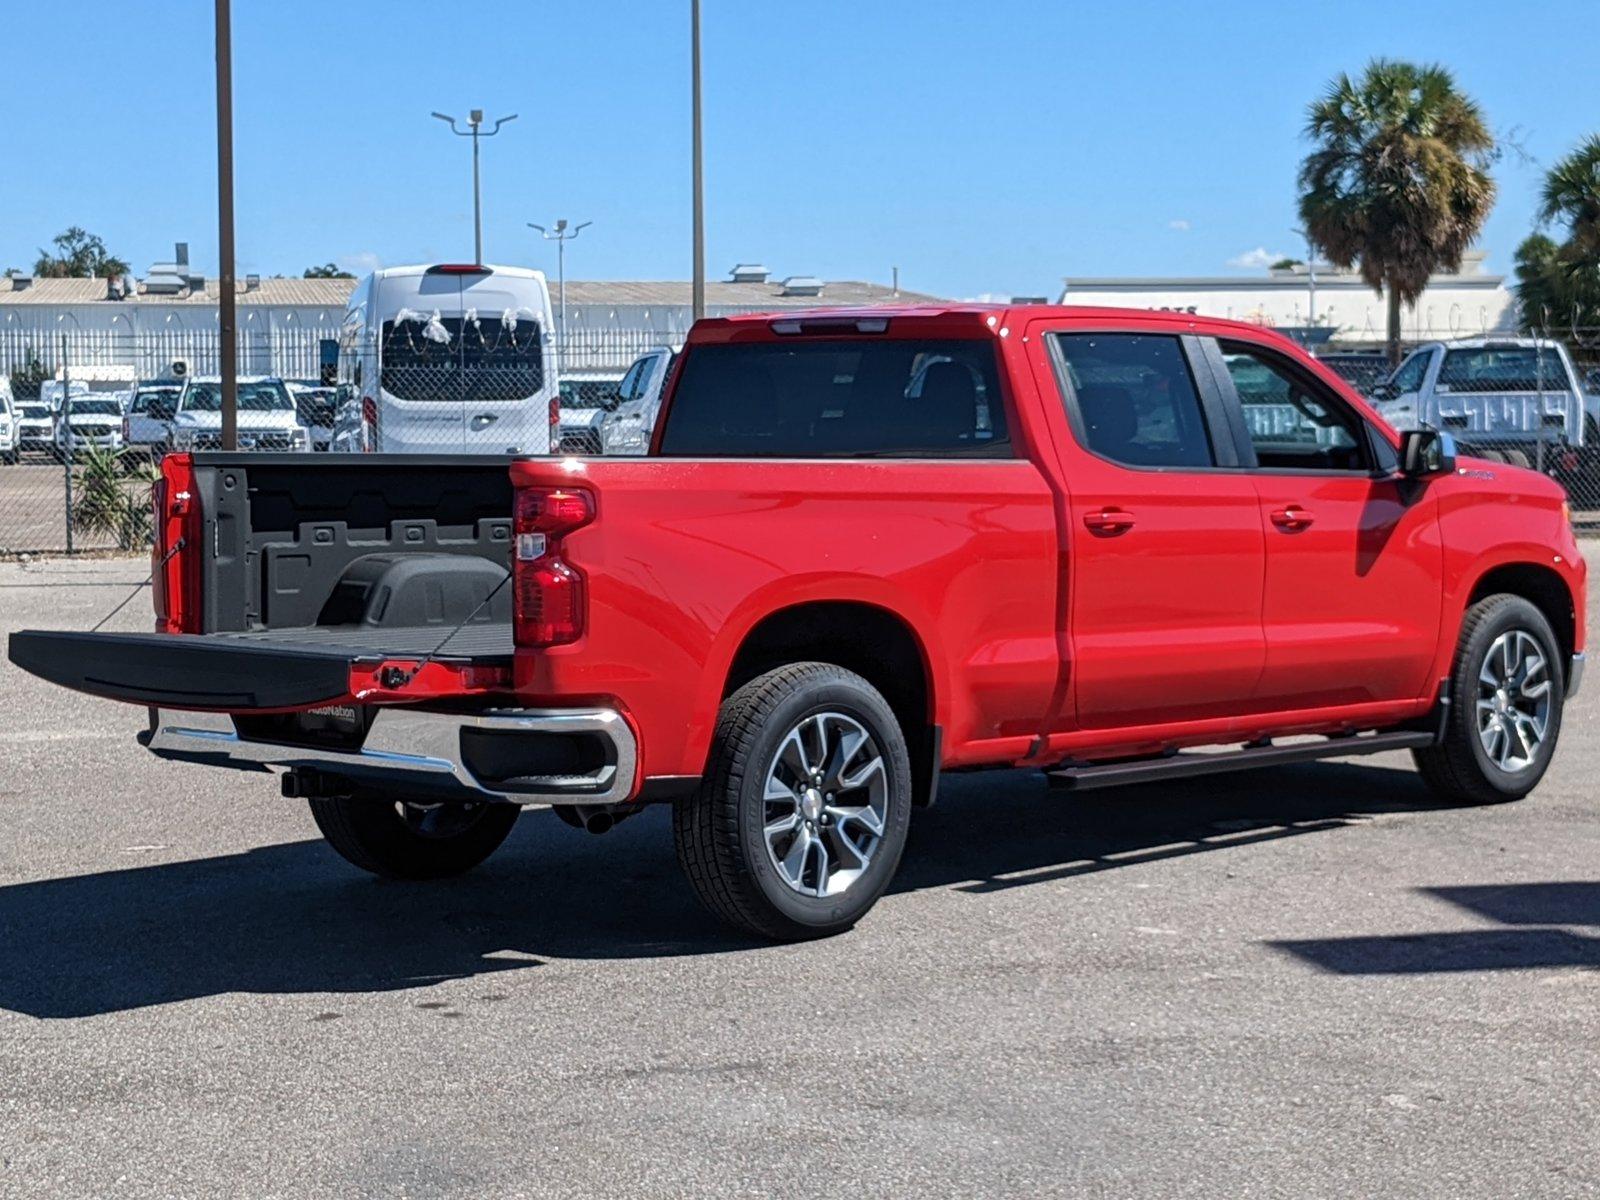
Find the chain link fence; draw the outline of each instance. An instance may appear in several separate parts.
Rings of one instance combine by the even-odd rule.
[[[660,330],[618,328],[578,330],[559,342],[526,309],[488,318],[403,310],[382,325],[343,335],[327,328],[239,336],[238,445],[250,451],[531,454],[601,452],[603,424],[629,394],[624,372],[637,356],[662,345]],[[15,328],[0,328],[0,554],[140,549],[150,536],[149,485],[161,456],[170,449],[209,449],[221,446],[220,340],[214,329],[137,334]],[[1600,530],[1600,327],[1545,331],[1538,342],[1500,336],[1418,350],[1392,378],[1382,354],[1321,349],[1321,357],[1390,416],[1420,396],[1413,419],[1453,432],[1464,453],[1542,472],[1567,489],[1578,525]]]

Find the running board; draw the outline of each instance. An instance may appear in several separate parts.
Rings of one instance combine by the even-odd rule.
[[[1244,769],[1288,764],[1329,758],[1362,755],[1435,745],[1438,735],[1421,729],[1329,738],[1322,741],[1282,746],[1252,744],[1235,751],[1203,753],[1184,752],[1151,759],[1063,766],[1046,772],[1052,786],[1074,790],[1084,790],[1230,772]]]

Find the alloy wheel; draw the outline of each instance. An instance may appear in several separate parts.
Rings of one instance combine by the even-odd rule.
[[[1479,740],[1486,754],[1501,770],[1512,773],[1526,769],[1534,762],[1547,734],[1551,700],[1550,664],[1537,638],[1525,630],[1513,628],[1499,635],[1491,644],[1480,667],[1476,713]]]

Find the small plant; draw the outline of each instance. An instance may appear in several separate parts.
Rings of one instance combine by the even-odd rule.
[[[150,488],[160,473],[146,461],[127,469],[124,460],[125,450],[109,450],[90,445],[82,450],[82,462],[74,478],[75,500],[72,524],[83,533],[104,535],[114,538],[120,550],[130,550],[148,543],[152,535]]]

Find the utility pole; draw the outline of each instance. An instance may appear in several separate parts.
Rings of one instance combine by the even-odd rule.
[[[218,170],[219,270],[219,320],[221,396],[221,449],[232,451],[237,449],[237,364],[233,173],[233,136],[231,84],[231,23],[230,0],[215,0],[215,55]]]
[[[447,123],[455,135],[472,138],[472,156],[474,223],[474,263],[480,266],[483,262],[481,227],[480,138],[491,137],[498,133],[503,125],[518,118],[516,113],[497,119],[492,128],[486,132],[481,129],[484,119],[482,109],[472,109],[469,114],[467,129],[459,128],[455,118],[436,111],[430,115]]]
[[[528,226],[539,231],[544,240],[555,240],[558,244],[558,294],[560,338],[558,342],[558,369],[565,369],[565,349],[567,326],[564,278],[564,251],[566,242],[577,238],[583,229],[591,225],[593,221],[586,221],[570,228],[567,219],[556,220],[552,229],[530,222]]]
[[[692,317],[697,320],[705,316],[705,268],[701,73],[700,0],[691,0],[692,141],[693,207],[693,254]]]

